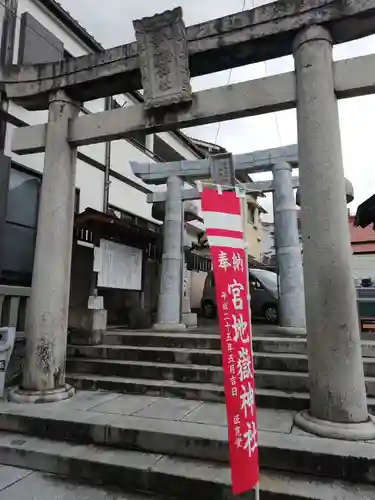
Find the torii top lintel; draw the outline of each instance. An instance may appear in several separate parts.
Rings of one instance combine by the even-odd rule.
[[[280,0],[273,3],[260,6],[253,9],[189,27],[186,31],[188,60],[191,77],[201,75],[287,55],[291,53],[293,40],[297,32],[306,26],[314,23],[327,26],[330,30],[334,44],[348,41],[375,33],[375,0]],[[62,88],[73,98],[81,102],[139,89],[142,87],[138,46],[135,42],[107,50],[101,53],[72,58],[54,63],[22,66],[12,66],[6,76],[6,91],[9,98],[18,102],[28,109],[44,109],[48,107],[48,94]]]
[[[193,180],[206,179],[210,176],[212,161],[214,157],[198,160],[186,160],[161,163],[142,163],[129,161],[134,174],[141,179],[147,184],[165,184],[169,176],[179,176],[187,180]],[[274,148],[243,154],[234,155],[232,158],[234,167],[236,174],[240,172],[250,174],[270,171],[275,164],[281,162],[288,162],[294,168],[298,168],[298,148],[296,144]]]

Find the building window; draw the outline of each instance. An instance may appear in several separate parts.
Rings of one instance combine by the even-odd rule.
[[[10,171],[10,175],[7,198],[7,203],[2,246],[1,279],[2,283],[29,286],[31,282],[36,236],[38,214],[39,196],[41,184],[41,179],[39,176],[30,174],[12,167]]]
[[[0,269],[0,282],[4,284],[22,286],[30,286],[32,274],[37,230],[40,191],[42,182],[41,174],[18,167],[12,164],[9,176],[8,190],[5,194],[7,203],[3,231],[1,236]],[[75,212],[79,213],[79,199],[80,191],[76,188],[75,199]]]

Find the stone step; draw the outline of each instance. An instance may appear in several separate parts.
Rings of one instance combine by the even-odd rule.
[[[64,442],[42,438],[30,437],[20,434],[6,434],[0,433],[0,463],[20,467],[71,477],[76,480],[81,480],[121,487],[126,491],[140,491],[165,495],[165,496],[189,500],[193,497],[199,500],[205,500],[209,498],[234,498],[230,491],[230,477],[227,464],[213,463],[193,460],[179,459],[156,454]],[[256,497],[252,493],[248,498],[252,499]]]
[[[181,382],[223,384],[223,371],[221,366],[200,365],[169,363],[161,363],[141,361],[137,361],[82,358],[75,357],[67,359],[67,372],[93,374],[116,377],[133,378],[140,378]]]
[[[224,389],[221,385],[207,384],[180,383],[172,381],[145,379],[129,379],[118,377],[108,377],[89,374],[71,373],[67,373],[67,382],[79,390],[99,390],[116,392],[126,394],[140,394],[159,397],[175,397],[190,400],[198,400],[216,402],[225,402]],[[256,387],[256,398],[257,406],[264,408],[274,408],[299,411],[308,408],[309,404],[309,392],[298,392]],[[375,398],[368,397],[368,405],[371,410],[375,412]]]
[[[260,336],[255,336],[253,339],[253,352],[276,354],[296,354],[307,355],[307,345],[306,338],[287,338]],[[375,340],[362,340],[362,353],[363,357],[371,358],[375,358]]]
[[[118,487],[129,492],[138,491],[186,500],[193,498],[200,500],[215,499],[236,500],[255,500],[255,492],[250,492],[243,496],[234,497],[231,492],[229,467],[225,464],[213,463],[189,459],[179,459],[166,456],[105,448],[88,445],[80,445],[45,439],[32,438],[19,434],[0,434],[0,463],[11,466],[22,467],[57,475],[68,477],[74,480],[87,481],[90,485],[100,483]],[[260,490],[262,500],[331,500],[335,498],[342,500],[375,500],[373,485],[351,483],[337,480],[333,484],[331,480],[304,475],[299,475],[262,469],[260,475]]]
[[[254,352],[254,358],[256,373],[260,370],[275,371],[297,372],[308,373],[308,358],[306,354],[276,353],[266,353]],[[364,357],[363,360],[364,372],[366,376],[373,377],[375,376],[375,358],[371,357]]]
[[[73,359],[84,358],[88,361],[97,359],[102,360],[145,362],[154,364],[159,363],[168,365],[172,364],[183,365],[212,366],[221,367],[221,350],[197,349],[192,349],[168,347],[150,347],[98,345],[96,346],[68,346],[68,355],[73,362]],[[308,372],[308,360],[306,354],[285,353],[273,352],[254,352],[254,363],[256,369],[273,371],[304,372]],[[375,358],[369,357],[363,358],[365,375],[371,376],[375,376]],[[73,367],[71,371],[77,371]]]
[[[227,427],[156,419],[112,416],[112,422],[108,423],[108,416],[89,412],[82,417],[78,411],[45,414],[41,411],[39,415],[33,412],[29,416],[10,412],[0,423],[2,430],[6,426],[7,434],[0,433],[0,463],[66,474],[72,466],[75,471],[82,470],[93,475],[84,479],[102,478],[103,471],[98,464],[115,465],[119,476],[127,475],[131,485],[137,476],[134,470],[139,466],[145,474],[151,471],[161,471],[168,475],[168,467],[178,464],[179,475],[187,477],[192,473],[189,463],[203,469],[200,478],[205,481],[205,469],[207,465],[215,470],[215,478],[223,476],[229,485]],[[375,468],[375,448],[373,442],[360,442],[340,441],[312,436],[293,428],[291,433],[259,431],[260,470],[274,470],[306,474],[338,480],[361,482],[375,485],[375,477],[372,472]],[[55,470],[74,451],[74,462],[64,465],[64,469]],[[152,481],[152,473],[145,484],[152,482],[152,492],[161,492]],[[163,493],[172,494],[168,485]],[[106,472],[111,476],[115,472],[107,468]],[[206,498],[216,498],[211,496],[206,493]],[[137,490],[140,485],[137,480]]]
[[[106,359],[168,363],[221,366],[221,350],[171,347],[125,346],[127,345],[107,345],[85,346],[76,346],[68,345],[68,357],[79,357],[99,359]]]
[[[162,381],[168,381],[172,383],[201,384],[219,386],[223,384],[223,369],[219,366],[178,364],[174,363],[163,363],[98,359],[76,358],[67,358],[67,372],[85,375],[94,375],[102,377],[109,377],[115,380],[117,378],[151,380],[155,382]],[[309,392],[309,377],[307,372],[262,369],[256,368],[255,373],[256,387],[263,389],[275,389],[290,392]],[[375,396],[375,377],[370,375],[365,377],[367,392],[368,396]],[[371,359],[364,363],[365,371],[373,373],[375,369],[375,361]],[[270,361],[264,356],[264,361],[268,366]],[[285,364],[285,360],[280,364]]]
[[[258,370],[255,371],[256,386],[260,388],[276,389],[288,392],[309,392],[309,377],[307,372],[297,372]],[[367,376],[365,378],[366,389],[368,397],[375,397],[375,377]]]
[[[275,337],[261,336],[253,336],[253,352],[276,353],[302,354],[306,354],[307,348],[306,338]]]
[[[87,374],[68,372],[66,376],[67,383],[73,385],[76,389],[83,390],[101,390],[129,394],[140,394],[160,397],[175,397],[185,399],[219,402],[224,402],[224,389],[222,385],[195,383],[183,383],[170,380],[159,380],[130,378],[103,376],[95,374]]]
[[[159,347],[196,348],[221,350],[219,334],[206,334],[189,332],[183,333],[166,333],[122,331],[107,331],[103,336],[103,344],[110,345],[125,345],[140,346]]]
[[[200,349],[217,351],[221,350],[220,337],[218,333],[213,334],[188,332],[184,333],[164,333],[124,331],[108,331],[104,336],[103,344],[108,345],[143,347],[176,348],[180,348],[196,350]],[[253,338],[253,348],[254,352],[280,353],[299,354],[306,354],[307,351],[306,338],[294,336],[258,335],[257,333]],[[364,357],[375,357],[375,340],[362,340],[362,353]]]

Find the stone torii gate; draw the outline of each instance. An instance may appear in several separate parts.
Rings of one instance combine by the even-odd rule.
[[[45,151],[44,170],[31,297],[26,325],[27,348],[22,388],[13,392],[13,399],[30,401],[65,398],[71,393],[65,385],[65,360],[75,176],[75,154],[77,146],[130,137],[141,130],[147,134],[282,110],[297,107],[299,174],[300,178],[307,336],[310,383],[310,410],[295,417],[299,426],[318,435],[354,439],[366,439],[375,437],[375,426],[368,415],[355,292],[350,263],[351,256],[346,204],[343,196],[344,178],[337,99],[375,93],[375,55],[333,62],[332,45],[375,33],[375,0],[281,0],[185,29],[181,8],[135,22],[137,42],[96,54],[54,63],[11,68],[3,80],[7,97],[28,109],[49,109],[49,123],[18,129],[14,134],[12,149],[19,154]],[[296,71],[195,93],[191,92],[190,77],[206,74],[293,53]],[[142,88],[146,103],[85,116],[77,116],[81,102]]]
[[[130,162],[133,172],[146,183],[167,183],[170,173],[177,177],[201,179],[214,178],[216,182],[227,186],[232,184],[235,174],[241,174],[242,178],[255,173],[272,171],[274,180],[248,183],[241,183],[241,188],[247,192],[272,192],[273,196],[276,243],[276,252],[279,270],[280,290],[279,308],[280,312],[280,326],[288,329],[288,333],[305,334],[305,307],[301,252],[295,202],[293,190],[299,188],[299,177],[292,177],[292,168],[297,168],[297,146],[289,146],[243,155],[234,155],[230,163],[238,167],[232,174],[228,169],[220,169],[220,163],[226,155],[219,155],[215,163],[215,155],[208,160],[173,162],[161,164],[143,164],[136,162]],[[156,329],[177,331],[184,328],[183,315],[189,317],[190,309],[186,311],[178,297],[179,276],[171,277],[178,267],[174,267],[172,261],[178,260],[176,243],[178,236],[174,229],[177,206],[182,201],[200,199],[199,188],[181,188],[181,201],[173,200],[174,209],[169,214],[165,221],[166,231],[175,236],[164,240],[164,255],[162,267],[162,275],[169,274],[170,292],[165,289],[166,282],[161,281],[160,295],[163,299],[159,305]],[[149,193],[146,198],[149,203],[162,202],[171,203],[168,191]],[[353,200],[353,189],[350,182],[345,179],[345,191],[347,204]],[[184,252],[181,246],[180,253],[182,260]],[[297,205],[300,197],[297,191]]]
[[[294,333],[305,333],[305,311],[301,255],[293,188],[299,185],[291,177],[292,166],[297,168],[297,146],[288,146],[283,148],[279,148],[240,155],[218,155],[205,160],[172,162],[157,164],[143,164],[136,162],[130,162],[133,172],[145,182],[152,184],[167,183],[167,191],[148,194],[148,202],[159,202],[166,201],[165,233],[166,237],[164,241],[162,267],[158,314],[156,329],[176,331],[184,328],[178,292],[180,285],[178,274],[183,254],[183,248],[178,249],[177,244],[179,236],[176,218],[181,211],[182,200],[200,199],[198,188],[182,189],[183,180],[212,179],[217,183],[227,186],[235,184],[235,173],[243,178],[254,173],[273,170],[274,182],[258,182],[241,184],[241,188],[249,192],[274,192],[275,225],[278,229],[279,240],[278,257],[280,277],[280,306],[281,326],[295,329]],[[176,182],[179,178],[180,189],[171,188]]]

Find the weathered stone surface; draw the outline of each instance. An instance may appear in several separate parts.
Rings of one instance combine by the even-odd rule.
[[[192,93],[190,83],[190,76],[187,46],[186,31],[182,16],[182,8],[178,8],[154,16],[133,21],[138,47],[138,54],[144,92],[145,109],[150,109],[184,103],[192,101]]]
[[[345,188],[338,105],[334,90],[332,39],[329,31],[320,26],[312,26],[299,33],[294,42],[294,50],[298,103],[297,118],[299,145],[302,232],[303,238],[303,268],[305,281],[306,319],[311,401],[310,406],[311,416],[324,421],[352,424],[366,422],[368,418],[365,383],[362,360],[355,287],[351,272],[351,254],[346,201],[343,195]],[[367,389],[373,395],[373,381],[367,379]],[[375,424],[373,430],[375,437]]]
[[[225,405],[219,405],[216,403],[211,403],[205,402],[196,408],[188,414],[182,419],[183,421],[192,422],[200,424],[226,426],[227,424],[226,412]]]
[[[97,412],[114,414],[127,415],[131,415],[137,412],[146,408],[157,400],[157,397],[152,397],[137,395],[132,395],[123,395],[113,399],[110,401],[99,405],[94,407],[93,411]]]
[[[0,500],[2,496],[2,491],[6,489],[9,491],[8,489],[12,484],[17,483],[24,478],[28,476],[32,473],[30,470],[5,466],[0,466]],[[5,495],[4,498],[5,500]]]
[[[282,74],[195,93],[193,103],[189,109],[166,112],[162,121],[145,116],[143,104],[112,110],[110,114],[98,113],[80,117],[72,124],[70,140],[78,145],[82,145],[127,137],[146,129],[148,133],[172,130],[176,128],[193,126],[294,108],[296,104],[295,76],[293,72]],[[371,55],[335,62],[333,67],[336,93],[338,98],[353,97],[373,93],[375,89],[375,55]],[[12,139],[12,150],[21,154],[45,151],[45,124],[16,129]]]
[[[215,155],[211,156],[210,175],[211,179],[213,183],[222,185],[227,186],[233,186],[236,184],[235,171],[234,163],[232,154],[228,153],[222,153],[224,154]]]
[[[375,29],[375,0],[348,0],[344,3],[340,0],[305,0],[304,3],[285,0],[260,6],[253,10],[230,15],[218,20],[213,20],[187,28],[188,50],[191,63],[191,76],[196,76],[286,55],[291,54],[293,38],[298,31],[314,22],[329,25],[332,29],[334,44],[373,34]],[[7,92],[10,98],[33,97],[23,102],[23,106],[42,108],[47,106],[49,92],[60,87],[65,88],[73,97],[84,101],[141,88],[141,79],[137,43],[132,43],[106,51],[56,63],[14,68],[7,76],[8,83]],[[35,99],[36,94],[40,94],[39,98]],[[362,22],[365,15],[366,23]]]
[[[199,401],[187,401],[179,399],[164,399],[162,398],[151,404],[147,407],[137,412],[135,415],[139,417],[145,417],[162,419],[171,420],[180,420],[197,408],[203,403]]]
[[[69,389],[65,387],[65,367],[70,281],[70,272],[72,248],[73,232],[76,149],[67,143],[67,133],[69,120],[79,115],[79,106],[60,91],[50,96],[49,123],[47,127],[46,140],[47,144],[44,165],[43,183],[41,192],[38,225],[32,282],[33,292],[29,300],[25,326],[26,354],[22,388],[13,398],[20,399],[27,397],[26,392],[30,393],[30,402],[45,401],[48,392],[48,398],[62,399],[71,395]],[[51,238],[53,227],[58,229]],[[39,398],[34,397],[39,393]]]

